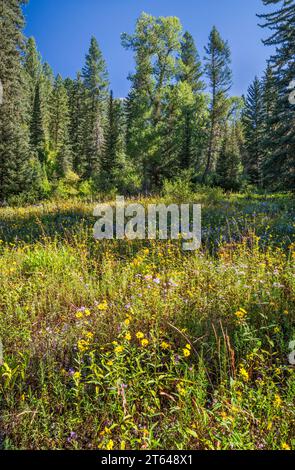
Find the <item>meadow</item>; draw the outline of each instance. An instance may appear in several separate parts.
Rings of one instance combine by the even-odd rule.
[[[92,214],[95,203],[77,199],[48,201],[38,205],[0,208],[0,335],[3,345],[3,362],[0,368],[0,449],[168,449],[225,450],[272,449],[287,450],[295,448],[295,370],[288,360],[290,341],[295,340],[294,199],[291,194],[257,195],[225,194],[216,189],[187,194],[174,188],[156,201],[194,201],[203,205],[203,245],[197,253],[183,252],[179,242],[140,241],[95,241],[93,237],[94,218]],[[153,198],[137,199],[145,204],[156,202]]]

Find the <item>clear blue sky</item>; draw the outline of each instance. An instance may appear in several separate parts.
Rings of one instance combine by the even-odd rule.
[[[271,52],[270,48],[263,46],[261,39],[267,32],[258,27],[256,13],[265,12],[262,0],[30,0],[30,4],[24,8],[27,21],[26,34],[35,37],[43,59],[50,63],[55,73],[61,73],[64,77],[69,76],[74,77],[77,71],[81,69],[91,36],[96,36],[107,62],[111,80],[111,85],[117,98],[126,96],[129,88],[128,73],[133,70],[133,62],[132,53],[123,49],[120,43],[120,34],[124,32],[133,33],[136,18],[144,11],[156,16],[178,16],[184,28],[193,34],[202,59],[204,55],[204,49],[211,28],[215,24],[224,38],[228,40],[232,51],[234,79],[233,94],[241,94],[246,92],[248,86],[256,74],[261,76]]]

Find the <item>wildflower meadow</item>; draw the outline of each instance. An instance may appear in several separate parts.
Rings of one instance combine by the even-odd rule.
[[[77,199],[48,201],[34,206],[0,208],[0,332],[3,354],[0,370],[0,445],[2,449],[141,450],[163,449],[194,450],[294,450],[294,404],[295,378],[290,345],[295,339],[294,320],[294,255],[294,198],[289,194],[276,194],[268,196],[234,194],[226,195],[221,190],[207,189],[189,195],[192,201],[202,204],[202,247],[195,252],[184,252],[180,241],[138,240],[95,240],[93,234],[95,201]],[[172,195],[164,194],[156,198],[137,198],[144,205],[155,202],[169,203]]]

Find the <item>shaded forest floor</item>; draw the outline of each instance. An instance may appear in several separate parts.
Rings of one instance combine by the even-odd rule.
[[[191,200],[203,204],[203,247],[196,253],[182,252],[180,243],[147,241],[110,241],[96,242],[93,238],[93,204],[77,200],[49,202],[35,206],[0,209],[0,335],[3,344],[4,362],[0,369],[0,448],[8,449],[294,449],[295,416],[294,412],[295,370],[288,360],[290,341],[295,340],[294,199],[291,195],[251,196],[236,195],[226,196],[215,190],[189,196]],[[144,203],[156,202],[147,198]],[[170,202],[168,196],[161,201]]]

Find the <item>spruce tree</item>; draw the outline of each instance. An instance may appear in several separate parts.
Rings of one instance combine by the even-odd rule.
[[[264,130],[263,111],[263,93],[262,86],[258,78],[255,77],[254,82],[250,85],[245,103],[245,108],[243,118],[245,129],[245,136],[246,140],[245,144],[246,152],[244,159],[245,170],[251,184],[261,186],[263,182],[263,175],[262,171],[263,165],[263,135]]]
[[[36,43],[34,38],[30,37],[27,41],[25,50],[24,65],[24,69],[27,75],[27,78],[29,91],[30,105],[31,103],[30,114],[34,105],[36,88],[40,81],[41,76],[42,72],[42,66],[40,54],[38,53]]]
[[[221,123],[223,122],[227,107],[226,99],[232,83],[232,75],[230,67],[231,59],[230,49],[227,42],[224,41],[214,26],[209,37],[209,43],[205,49],[206,53],[205,62],[206,60],[205,70],[208,79],[212,97],[210,112],[210,124],[208,149],[203,181],[205,182],[210,174],[215,168],[217,155],[220,147],[221,139]]]
[[[38,153],[42,153],[44,146],[45,140],[45,136],[43,124],[43,113],[41,93],[40,86],[40,81],[36,85],[35,94],[32,112],[30,126],[30,140],[33,147]],[[42,161],[42,157],[40,154],[39,157]]]
[[[73,169],[78,175],[83,176],[83,150],[85,119],[86,119],[85,112],[85,103],[86,93],[81,74],[79,71],[75,80],[68,79],[64,81],[67,91],[69,100],[70,120],[69,134],[73,157]]]
[[[271,29],[271,36],[263,43],[270,46],[275,46],[275,51],[270,59],[270,64],[274,72],[278,94],[278,98],[274,112],[272,140],[271,139],[272,154],[267,161],[266,175],[268,183],[275,187],[295,189],[295,106],[290,103],[289,98],[290,92],[289,87],[295,76],[295,5],[294,0],[263,0],[264,5],[275,5],[276,9],[269,13],[258,15],[263,22],[262,27]]]
[[[88,54],[86,56],[86,63],[83,69],[82,75],[86,92],[85,99],[85,118],[83,159],[82,163],[84,176],[87,178],[98,176],[101,159],[105,142],[104,132],[109,82],[107,68],[100,49],[96,39],[92,37]]]
[[[24,49],[24,42],[22,31],[24,24],[24,20],[22,10],[23,1],[19,0],[12,0],[8,1],[1,1],[0,28],[1,45],[0,52],[0,79],[3,89],[3,95],[2,104],[0,104],[0,202],[9,196],[14,194],[18,194],[32,188],[32,183],[34,175],[35,163],[30,157],[29,144],[29,130],[27,124],[27,109],[25,85],[25,80],[21,62],[21,54]]]
[[[192,95],[192,99],[183,100],[182,112],[180,118],[182,124],[181,129],[181,134],[180,138],[181,144],[179,159],[180,159],[180,168],[184,170],[190,169],[195,162],[195,157],[202,147],[200,140],[196,138],[197,122],[197,114],[200,114],[200,94],[205,89],[205,85],[201,78],[203,73],[200,58],[196,47],[193,38],[190,33],[186,32],[183,37],[181,45],[180,67],[181,71],[179,75],[179,80],[190,88]],[[185,94],[189,95],[190,93],[188,88]]]
[[[42,68],[42,71],[40,79],[40,88],[42,107],[43,126],[45,137],[46,146],[49,147],[50,133],[51,110],[52,96],[54,85],[54,75],[52,70],[48,63],[45,62]]]
[[[69,105],[67,92],[63,80],[61,76],[57,74],[52,95],[51,112],[51,121],[50,130],[51,136],[50,141],[51,147],[55,154],[56,162],[56,171],[59,176],[64,176],[66,172],[71,166],[71,161],[72,157],[69,136],[69,126],[70,122],[69,115]]]
[[[120,156],[122,155],[124,148],[122,136],[124,123],[123,118],[123,112],[122,101],[114,99],[112,90],[111,90],[108,107],[108,115],[105,138],[105,147],[101,163],[101,171],[103,179],[109,178],[111,185],[115,183],[114,179],[115,171],[119,168],[120,160]]]

